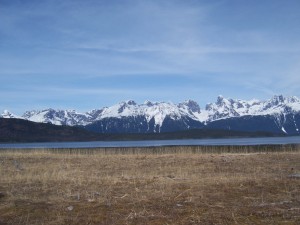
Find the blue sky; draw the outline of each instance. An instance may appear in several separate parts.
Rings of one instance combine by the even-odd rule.
[[[203,109],[206,103],[214,101],[219,94],[226,97],[244,99],[269,99],[273,94],[295,95],[300,97],[300,0],[139,0],[14,0],[0,0],[0,110],[7,109],[18,114],[30,109],[57,108],[75,109],[82,111],[109,106],[123,100],[133,99],[141,104],[144,100],[182,102],[186,99],[195,99]]]

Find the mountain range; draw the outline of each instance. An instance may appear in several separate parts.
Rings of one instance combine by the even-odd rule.
[[[300,99],[297,97],[285,97],[281,95],[277,95],[266,101],[252,100],[248,101],[242,100],[227,99],[222,96],[218,96],[216,102],[207,104],[203,110],[196,101],[188,100],[178,104],[167,102],[155,102],[147,101],[142,104],[137,104],[134,100],[124,101],[112,106],[81,113],[74,110],[57,110],[53,109],[35,110],[25,112],[22,116],[18,116],[6,110],[0,116],[3,118],[13,118],[26,120],[41,123],[49,123],[57,125],[79,126],[91,131],[102,133],[158,133],[197,129],[207,129],[228,130],[248,132],[268,132],[276,134],[299,135],[300,121]]]

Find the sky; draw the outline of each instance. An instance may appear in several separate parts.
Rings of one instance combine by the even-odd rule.
[[[188,99],[196,100],[203,109],[206,103],[214,102],[219,94],[227,98],[250,100],[254,98],[264,100],[268,99],[277,94],[300,97],[300,0],[118,0],[0,0],[0,111],[7,109],[14,113],[21,115],[26,110],[51,108],[58,109],[75,109],[81,112],[112,105],[122,101],[131,99],[141,104],[146,100],[178,103]]]

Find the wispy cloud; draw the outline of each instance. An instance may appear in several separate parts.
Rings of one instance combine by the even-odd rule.
[[[243,53],[248,54],[262,53],[263,54],[286,53],[300,53],[300,48],[290,47],[220,47],[198,46],[184,46],[180,47],[176,46],[170,46],[158,44],[157,46],[144,46],[131,48],[121,47],[119,48],[107,46],[102,46],[87,44],[89,45],[83,45],[75,49],[80,51],[95,52],[107,52],[109,51],[123,53],[146,53],[175,54],[195,54],[199,55],[206,54],[213,54],[217,53],[226,54],[239,54]]]
[[[295,95],[300,94],[299,82],[300,28],[298,22],[300,18],[300,2],[294,0],[284,3],[280,0],[252,1],[247,2],[226,0],[219,1],[139,0],[110,1],[50,0],[34,1],[0,1],[0,89],[3,96],[11,96],[11,105],[17,102],[18,97],[26,102],[25,96],[33,100],[29,102],[56,104],[55,99],[61,104],[71,102],[75,105],[76,100],[72,99],[72,95],[77,95],[77,105],[94,95],[98,97],[99,101],[114,103],[121,98],[166,98],[173,101],[190,96],[206,101],[218,94],[241,96],[249,96],[255,94],[259,99],[277,92]],[[51,97],[43,96],[43,91]],[[35,97],[35,93],[39,93],[40,97]],[[179,87],[181,92],[177,93]]]

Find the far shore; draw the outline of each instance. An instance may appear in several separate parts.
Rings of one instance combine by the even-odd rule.
[[[179,154],[177,153],[186,154],[197,154],[214,153],[218,154],[225,153],[260,153],[283,152],[296,152],[300,151],[300,144],[274,144],[270,145],[240,145],[213,146],[209,145],[205,146],[190,145],[178,146],[156,146],[134,147],[94,147],[88,148],[84,147],[80,148],[48,148],[44,147],[38,148],[0,148],[0,152],[16,152],[20,151],[25,152],[41,152],[56,153],[79,154],[86,154],[90,155],[99,153],[103,154]]]

